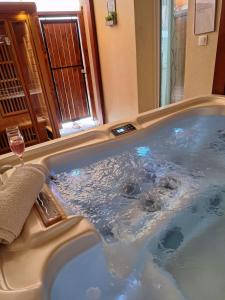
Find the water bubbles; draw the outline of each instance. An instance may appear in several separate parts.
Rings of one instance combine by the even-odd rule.
[[[100,300],[101,298],[101,290],[97,287],[90,287],[86,292],[86,299],[89,300]]]
[[[195,178],[200,178],[205,177],[205,176],[204,172],[198,169],[193,169],[192,171],[191,169],[190,175],[194,177]]]
[[[160,210],[161,208],[161,202],[159,197],[158,194],[150,191],[149,192],[143,193],[140,198],[141,205],[143,210],[149,212],[155,212]]]
[[[166,189],[173,190],[177,189],[180,184],[176,178],[169,176],[165,177],[164,177],[159,180],[159,186],[164,188]]]
[[[107,243],[112,243],[119,240],[129,240],[145,234],[154,218],[158,218],[157,214],[163,210],[169,209],[170,203],[173,205],[179,201],[178,194],[184,192],[180,190],[181,180],[184,185],[186,178],[181,175],[179,181],[175,175],[175,172],[181,169],[171,162],[151,158],[145,159],[136,157],[134,153],[128,152],[113,156],[101,161],[96,162],[85,168],[78,168],[56,175],[56,180],[52,183],[55,185],[54,189],[60,193],[63,204],[70,213],[85,216],[91,221]]]
[[[80,176],[81,172],[80,169],[75,169],[71,171],[71,176],[75,177]]]
[[[143,176],[143,178],[146,182],[155,183],[157,177],[156,172],[157,168],[151,164],[145,164],[142,170],[140,171],[142,176]]]
[[[129,182],[124,183],[122,187],[122,195],[125,197],[132,198],[139,194],[141,191],[140,185],[137,182],[133,181],[129,181],[131,182],[127,181]]]
[[[102,235],[107,242],[115,240],[114,239],[114,233],[112,231],[113,229],[111,225],[109,224],[103,224],[99,229],[100,234]]]

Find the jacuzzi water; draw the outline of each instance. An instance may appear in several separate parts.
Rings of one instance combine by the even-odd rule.
[[[122,300],[129,299],[174,300],[178,299],[205,300],[223,300],[225,293],[225,127],[225,117],[217,115],[201,115],[197,110],[165,121],[153,128],[146,129],[118,141],[115,145],[111,143],[95,147],[91,150],[83,150],[74,161],[52,169],[54,179],[50,186],[68,212],[77,215],[84,215],[94,224],[101,235],[103,242],[71,261],[59,272],[52,289],[52,299],[73,299],[84,300],[111,299]]]

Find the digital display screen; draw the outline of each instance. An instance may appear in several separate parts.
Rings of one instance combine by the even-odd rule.
[[[116,136],[122,135],[130,132],[134,130],[135,130],[137,129],[133,126],[135,125],[130,124],[126,124],[126,125],[116,128],[112,129],[112,133]]]
[[[123,128],[119,128],[115,130],[119,133],[122,133],[126,130]]]

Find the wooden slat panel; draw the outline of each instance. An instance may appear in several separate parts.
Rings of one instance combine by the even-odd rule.
[[[59,46],[59,32],[57,36],[58,28],[53,24],[45,24],[44,27],[46,39],[51,66],[61,66],[63,57],[62,52],[61,43]],[[62,121],[69,120],[70,120],[69,108],[67,104],[68,103],[67,90],[65,87],[65,79],[61,71],[59,70],[55,72],[53,71],[54,80],[56,85],[56,92],[59,100],[59,105],[62,118]]]
[[[54,68],[55,67],[66,67],[67,65],[67,58],[68,50],[65,51],[64,47],[66,43],[66,37],[64,29],[64,24],[62,23],[58,23],[60,24],[53,24],[56,37],[57,46],[59,50],[58,49],[60,56],[60,60],[55,66],[51,66]]]
[[[28,110],[26,107],[26,102],[25,97],[19,97],[17,98],[16,98],[0,100],[0,107],[2,114],[3,117],[6,117],[11,115],[20,114],[26,112],[28,112]]]
[[[51,66],[53,68],[63,67],[75,65],[82,65],[82,59],[80,51],[79,44],[78,32],[77,23],[73,22],[61,22],[59,23],[50,23],[44,24],[44,28],[46,36],[46,40],[50,58]]]
[[[53,66],[57,65],[57,62],[60,61],[59,50],[57,46],[56,36],[55,34],[54,27],[52,27],[52,24],[45,24],[44,27],[46,37],[46,41],[48,49],[48,52],[50,59],[51,66]]]
[[[56,69],[58,70],[54,70],[53,73],[55,83],[58,97],[59,105],[62,109],[62,121],[65,121],[70,120],[70,116],[68,104],[67,93],[67,88],[65,85],[65,81],[62,70],[60,69]]]
[[[15,70],[14,64],[10,63],[9,64],[5,63],[5,64],[0,65],[0,78],[1,76],[0,85],[0,109],[3,117],[4,116],[5,117],[13,115],[20,113],[28,112],[27,108],[26,101],[20,81],[17,77],[16,68]],[[11,58],[10,51],[8,51],[8,54],[3,55],[8,62]],[[0,47],[0,53],[5,53],[7,49],[5,49],[5,52],[3,51],[3,47]]]
[[[71,94],[72,102],[73,106],[72,107],[73,114],[73,119],[77,119],[80,114],[79,107],[80,100],[76,98],[76,96],[74,92],[77,90],[77,80],[74,76],[73,68],[69,68],[68,70],[69,76],[69,82]]]
[[[71,50],[70,53],[70,61],[71,65],[80,65],[82,64],[82,60],[80,48],[79,43],[80,45],[78,31],[78,27],[77,22],[67,23],[67,39],[68,39],[67,43]]]
[[[55,81],[57,90],[60,91],[58,94],[59,103],[62,108],[62,115],[63,121],[68,121],[77,119],[85,117],[89,115],[85,92],[83,79],[80,69],[75,68],[63,69],[58,69],[53,71]]]
[[[10,48],[10,45],[0,44],[0,57],[1,61],[0,68],[0,109],[2,117],[7,117],[18,114],[24,113],[28,111],[25,96],[23,92],[23,88],[18,77],[17,73]]]
[[[58,70],[54,70],[53,73],[55,80],[56,88],[58,92],[58,97],[60,107],[63,107],[62,119],[63,121],[67,121],[71,120],[69,103],[68,98],[68,87],[66,86],[65,75],[65,69],[56,69]]]

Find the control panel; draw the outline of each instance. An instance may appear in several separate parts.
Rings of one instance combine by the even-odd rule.
[[[135,130],[137,129],[133,126],[135,125],[130,124],[126,124],[116,128],[113,128],[111,131],[114,136],[119,136],[130,132]]]

